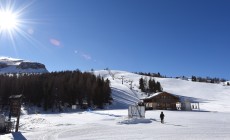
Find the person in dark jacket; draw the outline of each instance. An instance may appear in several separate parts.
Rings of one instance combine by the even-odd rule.
[[[162,111],[160,115],[161,123],[164,123],[164,119],[165,115],[163,113]]]

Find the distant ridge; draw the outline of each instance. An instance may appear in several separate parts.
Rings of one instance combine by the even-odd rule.
[[[7,74],[11,73],[9,74],[18,73],[46,73],[49,71],[46,68],[44,64],[36,62],[32,62],[20,59],[13,58],[9,57],[0,57],[0,74]]]

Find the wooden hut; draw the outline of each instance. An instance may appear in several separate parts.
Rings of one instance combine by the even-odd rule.
[[[144,99],[143,100],[143,101],[145,105],[146,109],[151,109],[168,110],[177,110],[177,106],[176,105],[179,101],[180,103],[180,98],[178,96],[165,92],[159,92],[161,93],[156,93]]]

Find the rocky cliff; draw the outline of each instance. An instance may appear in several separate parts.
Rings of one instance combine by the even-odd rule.
[[[45,66],[46,65],[37,62],[33,62],[27,61],[21,59],[17,59],[6,57],[0,57],[0,74],[11,73],[47,73],[48,71]]]

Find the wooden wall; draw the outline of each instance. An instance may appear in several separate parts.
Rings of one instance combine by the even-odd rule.
[[[160,94],[153,97],[149,99],[144,100],[144,102],[146,106],[147,109],[153,109],[168,110],[174,110],[178,109],[176,107],[176,103],[179,102],[179,97],[177,97],[173,95],[166,92],[162,92],[164,93],[160,93]]]

